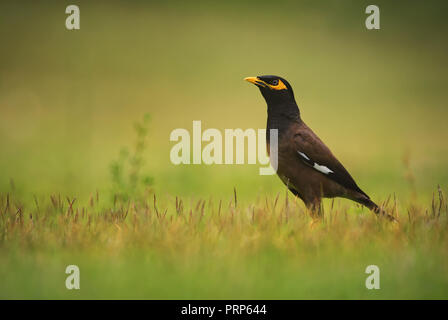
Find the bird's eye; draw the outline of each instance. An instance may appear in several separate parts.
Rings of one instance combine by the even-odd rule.
[[[278,85],[279,81],[276,79],[275,79],[271,81],[271,84],[274,86]]]

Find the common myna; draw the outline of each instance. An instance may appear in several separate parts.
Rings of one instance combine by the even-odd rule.
[[[320,215],[321,209],[321,199],[324,197],[328,198],[339,197],[347,198],[357,202],[367,207],[377,214],[384,214],[390,219],[395,219],[387,214],[376,205],[365,192],[360,189],[352,177],[330,150],[308,126],[302,121],[299,109],[296,103],[291,85],[284,79],[278,76],[266,75],[255,77],[248,77],[244,79],[255,84],[260,90],[267,104],[268,111],[266,140],[268,153],[270,149],[269,145],[270,129],[278,129],[278,163],[277,174],[283,182],[294,195],[301,198],[314,215]]]

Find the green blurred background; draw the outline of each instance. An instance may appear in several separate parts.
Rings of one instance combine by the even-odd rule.
[[[381,11],[381,30],[367,30],[364,25],[367,1],[228,1],[219,3],[171,1],[166,3],[141,1],[125,2],[76,1],[81,11],[81,30],[68,32],[65,27],[65,8],[71,1],[2,1],[0,8],[0,35],[2,42],[0,53],[0,192],[10,191],[12,178],[16,189],[26,194],[57,192],[82,197],[96,190],[108,190],[110,161],[118,155],[120,149],[133,143],[133,122],[150,112],[152,118],[145,170],[154,177],[157,191],[180,195],[230,193],[235,185],[241,193],[250,197],[264,191],[271,192],[282,188],[278,178],[257,176],[258,166],[173,166],[169,160],[169,133],[176,128],[191,128],[193,120],[202,120],[203,128],[265,128],[266,105],[257,90],[242,80],[247,75],[278,74],[292,83],[304,119],[331,148],[368,193],[383,197],[394,192],[405,197],[408,191],[404,177],[403,156],[409,157],[419,193],[431,192],[437,184],[445,185],[448,180],[446,165],[448,159],[447,98],[448,69],[446,36],[448,27],[444,14],[445,2],[395,1],[376,1]]]
[[[274,195],[285,190],[278,177],[258,175],[258,165],[175,166],[169,161],[170,133],[175,128],[191,128],[193,120],[201,120],[203,128],[265,128],[267,107],[257,89],[242,80],[247,76],[274,74],[285,77],[292,85],[304,119],[341,160],[366,192],[379,202],[394,192],[402,202],[408,202],[413,187],[409,177],[414,176],[419,202],[428,200],[439,183],[445,191],[448,181],[447,86],[448,82],[447,3],[442,1],[374,1],[381,9],[381,30],[366,30],[364,10],[372,1],[228,1],[216,2],[82,1],[6,1],[0,2],[0,193],[12,192],[24,199],[56,193],[77,198],[80,204],[93,193],[108,194],[111,188],[110,165],[124,147],[132,148],[135,138],[133,123],[149,112],[151,119],[144,173],[153,176],[156,194],[167,196],[231,198],[235,186],[242,202],[253,202],[261,194]],[[393,249],[387,256],[382,250],[389,242],[376,247],[376,237],[335,256],[340,248],[331,244],[325,252],[312,233],[302,247],[309,260],[274,247],[277,235],[287,243],[289,229],[278,230],[272,226],[271,233],[261,237],[260,253],[242,259],[238,254],[240,232],[236,228],[220,245],[206,244],[207,234],[200,235],[193,244],[193,253],[172,253],[171,248],[145,247],[140,251],[124,247],[119,256],[114,249],[104,250],[103,243],[110,243],[105,233],[87,255],[76,241],[70,251],[59,250],[58,245],[71,247],[69,240],[54,239],[55,246],[34,251],[34,241],[22,252],[21,241],[3,243],[0,268],[3,277],[1,297],[83,297],[230,298],[255,298],[378,297],[363,288],[364,266],[376,260],[384,266],[386,289],[381,292],[383,298],[410,297],[446,297],[446,257],[438,249],[426,254],[431,244],[407,251]],[[90,285],[87,291],[68,293],[62,285],[65,278],[62,267],[79,260],[86,280]],[[65,7],[70,4],[78,4],[81,11],[81,30],[68,32],[65,27]],[[408,248],[406,239],[401,244],[396,248]],[[342,231],[329,240],[343,238]],[[356,239],[357,230],[347,236]],[[51,229],[56,235],[66,231]],[[254,228],[255,238],[260,231]]]

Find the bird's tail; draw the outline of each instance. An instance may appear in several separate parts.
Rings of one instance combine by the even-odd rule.
[[[379,216],[383,216],[387,218],[389,220],[395,222],[397,222],[397,219],[388,213],[371,200],[369,198],[365,198],[363,197],[362,199],[358,199],[358,202],[364,205],[370,209],[372,211]]]

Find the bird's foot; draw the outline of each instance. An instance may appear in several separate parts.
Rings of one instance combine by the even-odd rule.
[[[322,220],[319,218],[312,218],[312,219],[309,223],[308,225],[309,229],[313,230],[314,229],[319,225]]]

